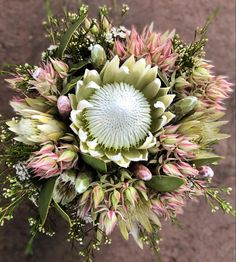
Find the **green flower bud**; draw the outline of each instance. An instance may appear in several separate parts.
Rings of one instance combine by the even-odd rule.
[[[104,194],[103,190],[100,186],[96,186],[93,190],[92,194],[93,193],[94,208],[96,209],[101,202],[102,202],[104,198]]]
[[[191,86],[191,84],[187,81],[186,81],[184,77],[181,76],[175,79],[175,83],[174,86],[177,91],[181,91],[181,90],[186,88],[187,87]]]
[[[77,193],[81,194],[85,192],[88,188],[91,182],[91,174],[89,173],[80,173],[78,177],[76,178],[75,185],[75,189]]]
[[[198,99],[194,96],[190,96],[182,99],[177,102],[172,106],[171,111],[178,116],[182,117],[184,116],[194,109],[194,108],[197,104],[198,103]]]
[[[117,208],[118,202],[119,204],[121,197],[121,193],[120,195],[119,191],[115,190],[114,191],[111,196],[111,201],[114,208],[115,209]]]
[[[103,47],[97,44],[93,46],[91,52],[91,56],[92,62],[94,65],[94,66],[98,68],[102,66],[106,63],[107,59],[106,54]]]
[[[125,191],[125,196],[130,203],[134,206],[135,206],[135,204],[138,198],[138,194],[136,189],[133,187],[128,187]]]

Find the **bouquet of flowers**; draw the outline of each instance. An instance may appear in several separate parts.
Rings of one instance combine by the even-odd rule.
[[[211,16],[204,27],[196,30],[194,41],[186,44],[174,30],[163,33],[154,32],[152,24],[146,27],[140,35],[134,27],[130,29],[112,24],[109,7],[101,6],[97,19],[88,18],[88,6],[82,5],[75,14],[65,11],[65,17],[49,16],[45,25],[51,44],[43,54],[40,65],[36,66],[27,64],[16,66],[6,81],[19,93],[10,103],[16,114],[11,120],[2,121],[1,130],[1,158],[2,164],[1,183],[3,187],[2,202],[0,209],[0,225],[13,218],[14,210],[25,200],[31,200],[33,209],[37,210],[35,217],[29,217],[31,237],[27,246],[27,252],[31,252],[32,243],[37,233],[54,235],[49,217],[54,209],[68,222],[69,227],[68,240],[79,246],[79,253],[87,261],[91,261],[94,252],[103,243],[110,244],[110,235],[116,226],[127,241],[131,235],[141,248],[147,243],[155,252],[159,252],[161,222],[166,219],[176,221],[176,215],[183,212],[183,207],[188,199],[194,199],[199,196],[205,196],[213,212],[219,209],[235,216],[235,209],[222,197],[223,193],[230,193],[231,188],[217,188],[211,184],[214,173],[210,165],[215,164],[222,158],[213,152],[213,145],[229,136],[220,132],[220,127],[227,122],[220,119],[224,116],[224,101],[231,92],[231,85],[224,76],[215,75],[211,63],[204,59],[204,49],[207,29],[212,20]],[[128,11],[127,5],[122,5],[122,16]]]

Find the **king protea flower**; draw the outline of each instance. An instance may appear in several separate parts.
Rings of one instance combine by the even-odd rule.
[[[153,25],[149,26],[151,27],[146,27],[141,35],[139,35],[134,27],[132,29],[130,34],[127,34],[126,42],[122,42],[117,39],[114,46],[114,53],[118,55],[122,60],[125,60],[132,55],[137,59],[144,58],[147,62],[149,64],[153,65],[157,65],[163,73],[167,73],[173,71],[175,67],[175,62],[178,56],[174,53],[172,45],[172,40],[176,32],[173,31],[169,33],[168,31],[163,34],[153,32]]]
[[[78,82],[75,96],[72,93],[70,96],[72,108],[71,117],[72,122],[71,129],[79,136],[80,142],[80,148],[81,152],[90,154],[94,157],[100,158],[105,161],[112,161],[121,166],[128,167],[131,161],[147,160],[148,156],[148,149],[152,147],[156,144],[155,134],[173,118],[174,114],[165,111],[172,101],[175,96],[168,94],[169,88],[161,88],[161,82],[157,77],[157,67],[152,67],[146,63],[144,59],[141,59],[136,62],[132,55],[121,67],[119,58],[116,56],[109,62],[107,62],[100,74],[94,70],[90,71],[86,70],[83,80]]]

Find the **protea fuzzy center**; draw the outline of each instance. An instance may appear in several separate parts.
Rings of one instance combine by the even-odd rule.
[[[87,108],[85,114],[85,118],[88,124],[88,132],[97,140],[99,144],[109,149],[128,149],[137,145],[146,138],[151,124],[150,105],[142,93],[134,88],[133,86],[126,83],[114,83],[112,84],[108,84],[97,90],[92,96],[89,101],[91,107]]]

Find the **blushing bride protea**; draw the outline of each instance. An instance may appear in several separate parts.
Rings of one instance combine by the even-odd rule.
[[[41,143],[49,141],[56,141],[64,135],[66,128],[63,122],[56,120],[51,114],[47,113],[49,110],[43,99],[33,99],[27,98],[25,99],[20,99],[13,101],[10,103],[12,107],[16,113],[22,117],[20,118],[15,118],[10,121],[7,121],[6,123],[11,131],[18,135],[14,139],[25,144],[32,145],[36,143],[40,144]]]
[[[80,149],[82,153],[87,153],[94,157],[99,158],[107,162],[112,161],[123,167],[128,167],[131,161],[139,161],[148,159],[148,149],[152,147],[156,144],[155,134],[166,124],[172,119],[174,115],[166,110],[173,100],[174,95],[168,94],[169,88],[161,88],[161,82],[157,75],[157,67],[152,67],[146,63],[145,59],[141,59],[136,62],[132,55],[122,66],[117,55],[111,61],[107,62],[100,74],[95,70],[86,70],[82,81],[79,81],[77,85],[76,94],[70,94],[72,107],[71,118],[72,122],[71,129],[79,136],[80,142]]]

